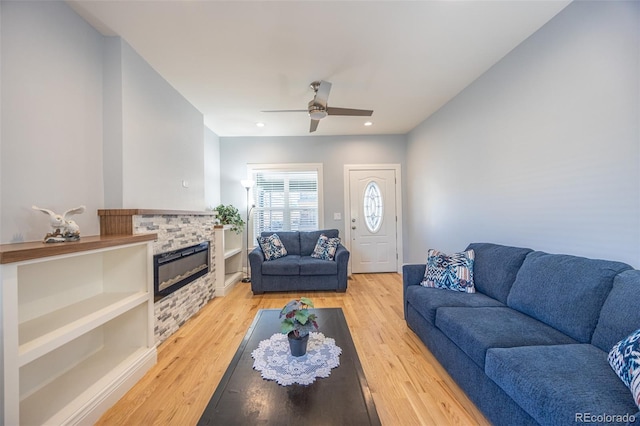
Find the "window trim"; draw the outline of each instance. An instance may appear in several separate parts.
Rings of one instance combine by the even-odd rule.
[[[324,201],[323,178],[323,163],[318,163],[255,163],[251,164],[247,164],[247,178],[254,182],[256,181],[255,174],[259,171],[285,172],[316,171],[318,179],[318,229],[324,229]],[[253,240],[255,240],[256,233],[255,235],[253,216],[249,222],[250,229],[247,231],[254,236]],[[250,191],[250,205],[255,205],[254,192],[253,187]]]

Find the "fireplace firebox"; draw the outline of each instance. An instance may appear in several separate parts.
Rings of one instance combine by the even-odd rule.
[[[210,243],[206,241],[196,245],[172,251],[154,255],[154,290],[156,298],[160,298],[166,296],[179,289],[198,278],[207,274],[210,270]]]

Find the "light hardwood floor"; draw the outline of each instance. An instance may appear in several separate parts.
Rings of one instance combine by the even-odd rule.
[[[357,274],[350,277],[347,293],[323,292],[311,292],[307,294],[281,293],[252,296],[249,284],[239,282],[228,296],[215,298],[158,348],[158,363],[116,404],[102,416],[96,425],[172,425],[187,426],[196,424],[258,310],[265,308],[281,308],[291,299],[306,295],[312,299],[316,307],[341,307],[344,312],[383,426],[385,425],[489,425],[489,423],[448,375],[404,321],[402,306],[402,278],[400,274]]]

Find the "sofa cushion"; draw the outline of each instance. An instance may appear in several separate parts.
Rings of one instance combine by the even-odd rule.
[[[601,310],[599,318],[591,343],[608,352],[616,343],[640,327],[640,282],[640,270],[628,270],[617,275],[614,279],[613,286]]]
[[[633,416],[637,411],[629,391],[607,364],[607,353],[590,344],[573,344],[575,345],[534,346],[507,348],[492,348],[487,351],[485,373],[541,425],[564,425],[590,422],[585,420],[585,416],[608,415]],[[575,416],[583,416],[581,420]]]
[[[330,238],[323,234],[318,239],[315,247],[311,255],[312,258],[331,261],[334,260],[335,254],[340,244],[340,237]]]
[[[576,343],[576,341],[551,327],[522,313],[507,307],[482,307],[478,308],[456,307],[442,307],[437,310],[435,325],[476,363],[480,368],[484,368],[486,352],[489,348],[500,347],[511,347],[531,345],[552,345]]]
[[[434,288],[427,288],[416,285],[411,285],[406,288],[406,299],[409,304],[428,321],[435,326],[436,310],[441,307],[479,307],[504,306],[503,304],[481,293],[475,293],[471,294],[449,291],[444,291]]]
[[[616,344],[609,353],[608,358],[609,363],[613,369],[622,381],[631,391],[636,404],[640,409],[640,328]]]
[[[509,306],[548,324],[582,343],[589,343],[597,323],[600,311],[613,283],[613,278],[619,273],[632,267],[620,262],[590,259],[568,255],[557,255],[536,251],[528,254],[518,273],[506,302]],[[569,308],[572,315],[566,315]]]
[[[310,256],[302,256],[300,259],[300,275],[337,275],[337,263],[333,261],[318,259],[314,258]]]
[[[287,255],[287,251],[281,240],[278,235],[274,233],[268,236],[264,236],[258,237],[258,242],[261,248],[264,255],[265,260],[268,261],[274,260],[283,257]]]
[[[429,249],[426,264],[426,268],[424,277],[421,283],[423,287],[445,289],[469,293],[475,293],[473,278],[474,254],[473,250],[448,255],[437,250]]]
[[[310,256],[313,251],[315,247],[319,237],[323,234],[329,238],[339,238],[339,231],[336,229],[326,229],[328,230],[304,231],[299,231],[300,249],[300,254],[303,256]]]
[[[512,247],[488,243],[472,243],[465,250],[474,250],[475,254],[474,269],[474,283],[476,290],[502,302],[506,305],[509,292],[516,278],[517,273],[526,257],[532,250],[527,248]]]
[[[300,275],[300,256],[296,255],[289,255],[274,260],[262,263],[261,269],[262,275]]]

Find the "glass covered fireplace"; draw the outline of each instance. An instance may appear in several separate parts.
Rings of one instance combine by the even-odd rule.
[[[172,251],[154,255],[154,290],[156,298],[160,298],[172,293],[189,283],[202,276],[206,275],[210,270],[210,243],[206,241],[196,245]]]

